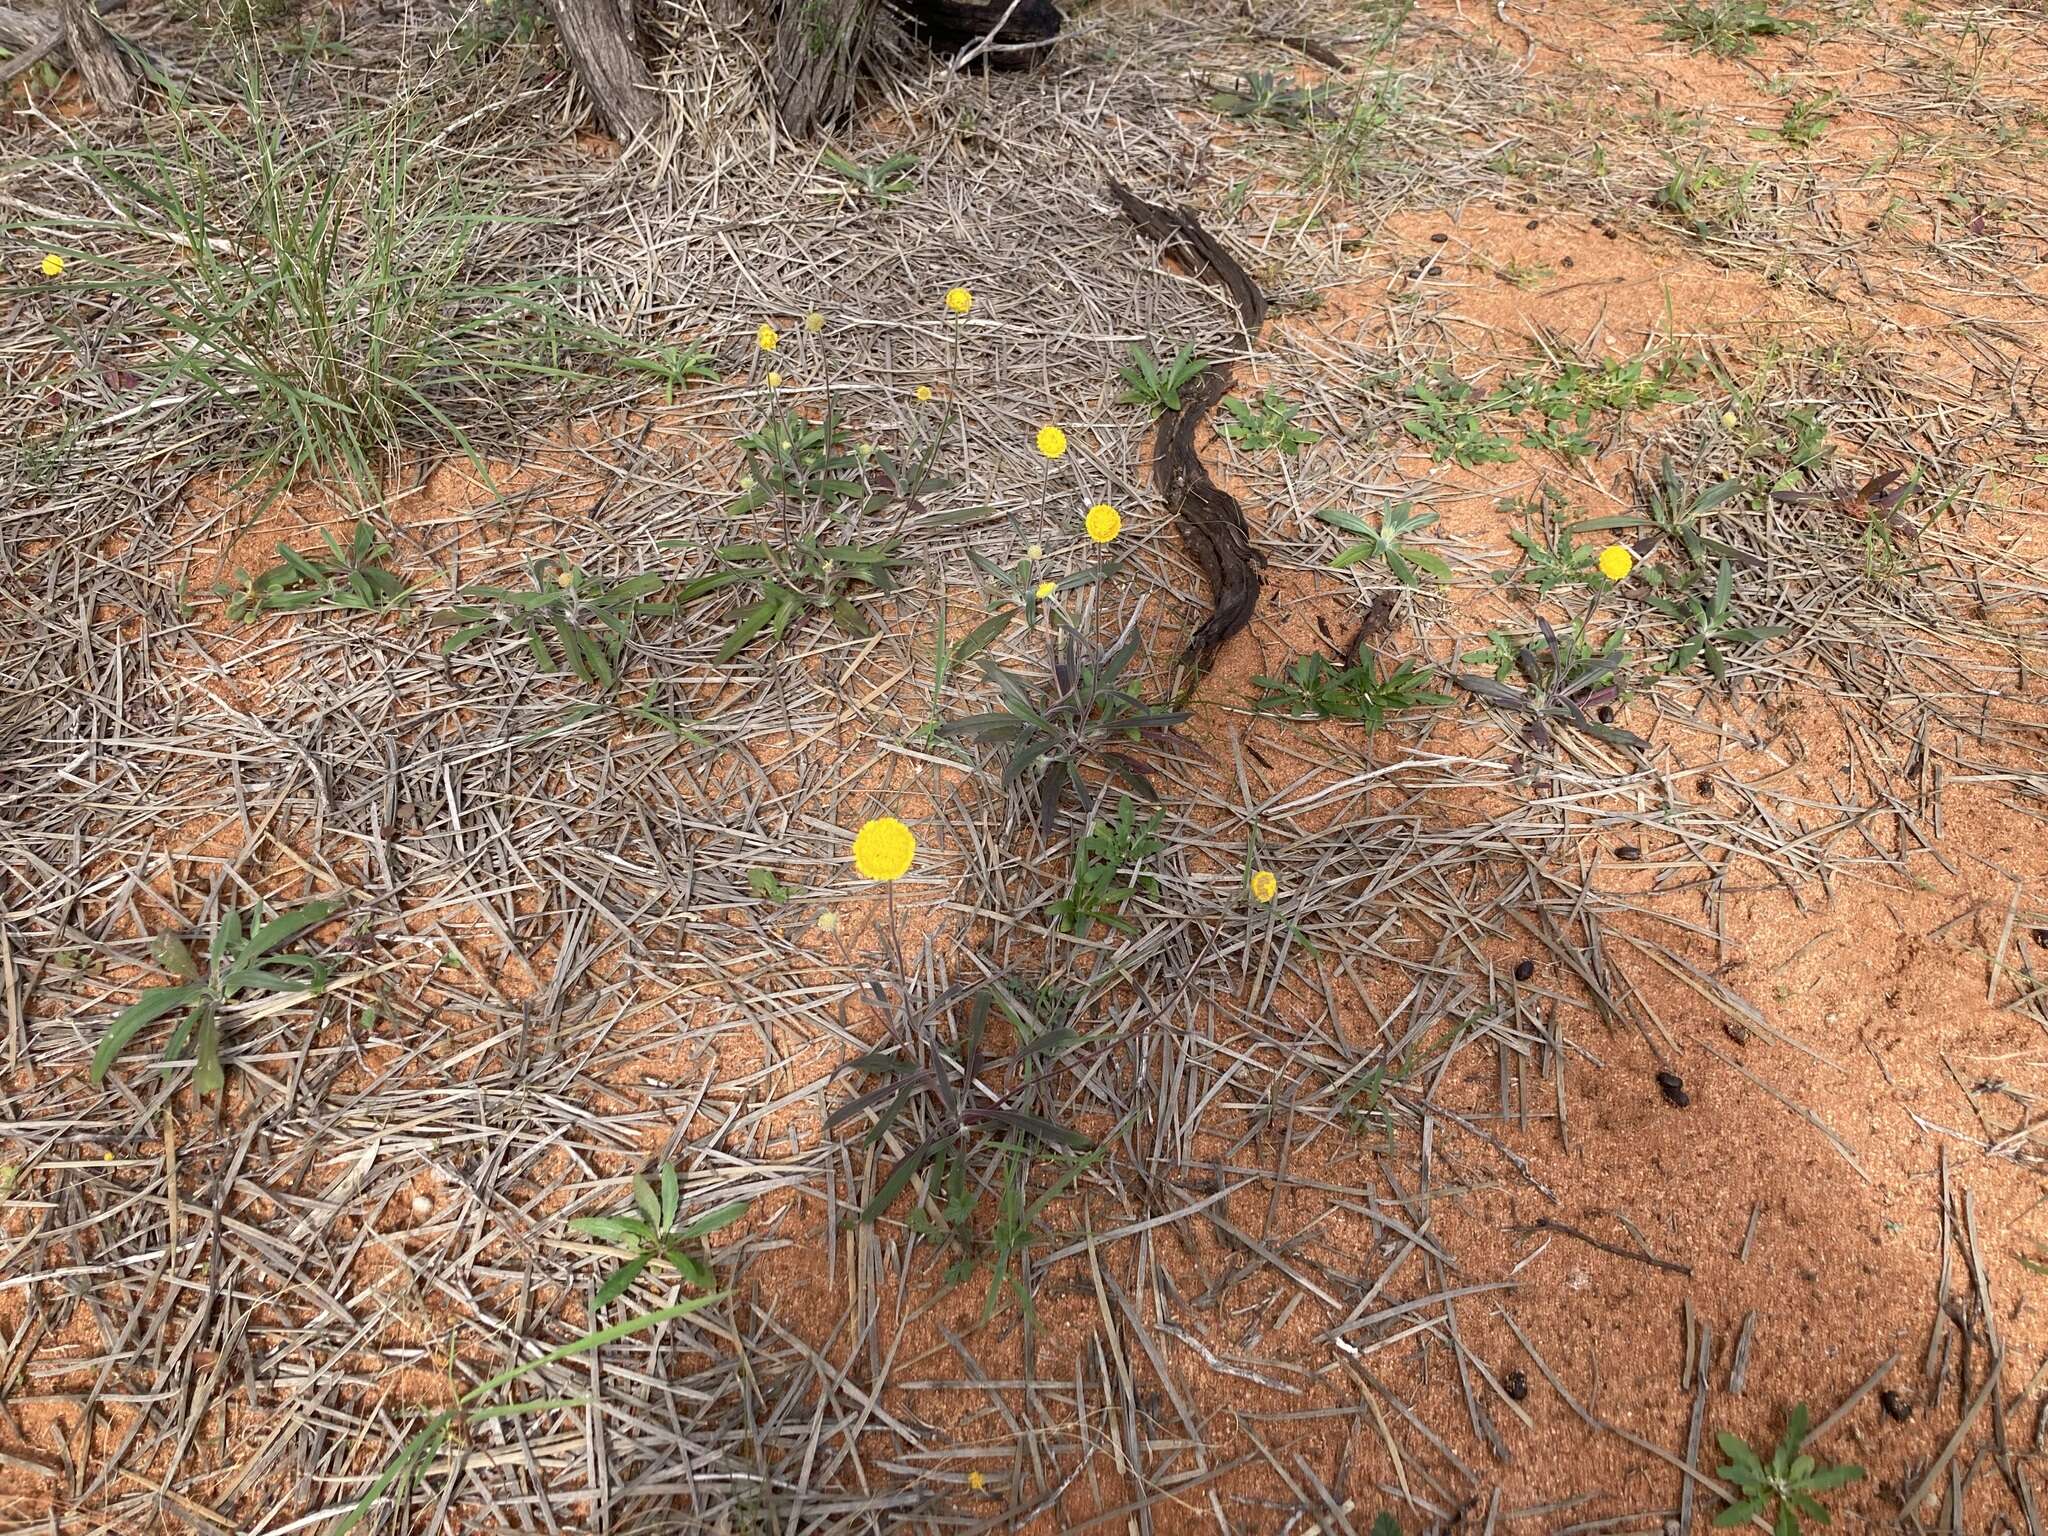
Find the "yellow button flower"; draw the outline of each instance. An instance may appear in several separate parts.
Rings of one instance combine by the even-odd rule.
[[[933,397],[933,391],[929,385],[918,385],[915,391],[915,397],[921,403],[928,403]]]
[[[51,278],[60,277],[65,268],[64,258],[55,253],[48,253],[43,256],[40,266],[41,273],[44,277]]]
[[[1040,601],[1050,597],[1057,590],[1057,583],[1052,580],[1043,580],[1035,587],[1035,595]]]
[[[1721,422],[1724,428],[1732,430],[1738,425],[1739,418],[1734,410],[1727,410],[1722,413]]]
[[[1091,507],[1086,514],[1085,526],[1089,539],[1098,544],[1106,544],[1115,540],[1120,533],[1122,525],[1121,516],[1114,507],[1106,503],[1098,503]]]
[[[1261,903],[1270,903],[1276,897],[1278,888],[1277,878],[1271,870],[1262,869],[1253,873],[1250,880],[1250,891],[1255,900]]]
[[[1635,555],[1626,545],[1614,544],[1604,549],[1598,557],[1598,569],[1605,578],[1612,582],[1620,582],[1630,574],[1635,564]]]
[[[770,388],[779,388],[784,380],[779,371],[771,370],[767,376],[766,381]]]
[[[814,310],[808,313],[805,320],[805,330],[813,335],[822,332],[826,323],[825,316],[820,312]]]
[[[1063,430],[1056,425],[1048,424],[1040,426],[1036,435],[1036,446],[1038,451],[1049,460],[1056,460],[1063,456],[1067,450],[1067,437]]]
[[[970,290],[961,286],[950,288],[945,297],[946,307],[954,314],[964,316],[972,310],[974,300]]]
[[[901,878],[910,868],[916,852],[916,840],[910,829],[897,818],[886,816],[869,820],[861,827],[854,840],[852,850],[857,871],[865,878],[878,881],[891,882]]]
[[[972,1470],[968,1476],[968,1488],[975,1493],[980,1493],[986,1490],[987,1482],[985,1475],[980,1470]]]
[[[762,351],[774,352],[779,344],[779,334],[774,325],[763,323],[757,331],[757,344]]]
[[[1025,555],[1028,560],[1035,561],[1044,558],[1044,550],[1042,545],[1034,543],[1026,547]]]

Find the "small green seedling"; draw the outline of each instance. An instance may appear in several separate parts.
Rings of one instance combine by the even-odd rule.
[[[749,1210],[749,1201],[736,1201],[723,1205],[689,1223],[678,1226],[680,1191],[674,1166],[664,1163],[658,1170],[659,1188],[638,1173],[632,1179],[634,1214],[614,1217],[581,1217],[570,1220],[571,1230],[623,1248],[627,1259],[608,1276],[593,1299],[599,1308],[622,1296],[648,1267],[658,1261],[674,1269],[684,1283],[697,1290],[709,1290],[714,1279],[709,1263],[696,1249],[702,1238],[739,1220]]]
[[[275,547],[280,563],[253,576],[239,571],[234,582],[217,584],[214,591],[225,600],[226,615],[235,622],[249,622],[267,613],[297,612],[321,608],[340,611],[375,612],[399,606],[409,593],[405,581],[384,564],[392,557],[392,547],[378,536],[367,522],[359,520],[345,549],[330,530],[321,530],[328,554],[294,550],[281,542]]]
[[[1419,587],[1425,574],[1440,580],[1449,579],[1452,567],[1440,557],[1409,542],[1438,521],[1435,512],[1416,512],[1412,501],[1394,504],[1383,513],[1377,528],[1352,513],[1331,509],[1317,511],[1318,519],[1343,531],[1360,536],[1358,541],[1346,547],[1332,562],[1332,569],[1344,569],[1371,560],[1379,560],[1403,586]]]
[[[1317,652],[1296,658],[1283,678],[1255,677],[1252,685],[1265,691],[1254,701],[1254,710],[1300,718],[1316,718],[1362,723],[1370,730],[1378,730],[1388,714],[1400,710],[1449,704],[1451,698],[1428,687],[1429,675],[1405,660],[1383,678],[1377,676],[1376,661],[1369,653],[1348,664],[1335,663]]]
[[[1071,625],[1059,620],[1050,637],[1047,676],[1030,681],[984,656],[981,668],[1000,694],[998,709],[945,724],[939,733],[946,738],[969,738],[998,749],[1004,758],[1000,784],[1005,793],[1018,789],[1035,807],[1042,836],[1050,836],[1067,795],[1085,809],[1093,800],[1081,773],[1084,764],[1106,772],[1111,779],[1148,801],[1158,799],[1144,754],[1174,745],[1175,729],[1188,715],[1145,700],[1124,686],[1124,675],[1139,655],[1140,640],[1128,634],[1106,649],[1084,639]]]
[[[1724,557],[1719,563],[1711,593],[1703,600],[1695,591],[1666,596],[1646,591],[1645,600],[1660,612],[1684,626],[1688,633],[1661,667],[1668,673],[1680,673],[1702,659],[1715,681],[1726,681],[1728,661],[1725,648],[1733,646],[1749,647],[1790,632],[1786,625],[1747,625],[1734,622],[1730,611],[1733,592],[1733,564]]]
[[[1223,402],[1232,417],[1215,428],[1219,434],[1246,452],[1258,452],[1276,449],[1290,455],[1320,440],[1322,433],[1292,425],[1300,407],[1289,405],[1269,386],[1263,392],[1255,408],[1234,395]]]
[[[1821,97],[1793,102],[1788,108],[1775,135],[1789,145],[1800,148],[1812,147],[1824,136],[1834,121],[1827,111],[1834,101],[1833,93]],[[1752,130],[1752,138],[1770,137],[1769,130]]]
[[[1485,423],[1484,415],[1509,408],[1511,403],[1495,395],[1483,395],[1476,387],[1440,365],[1434,379],[1420,378],[1408,387],[1407,396],[1417,406],[1401,423],[1403,430],[1430,451],[1432,458],[1469,468],[1488,463],[1511,463],[1517,456],[1509,440],[1492,431]]]
[[[535,587],[530,591],[484,586],[466,587],[457,595],[463,600],[438,622],[453,628],[441,650],[453,655],[486,636],[515,636],[524,641],[537,670],[550,674],[565,671],[608,694],[617,684],[623,653],[640,617],[673,614],[677,604],[656,599],[663,586],[663,578],[649,573],[609,583],[571,565],[539,559],[528,566]]]
[[[173,934],[160,935],[150,946],[156,963],[175,978],[173,984],[144,989],[138,1001],[118,1015],[97,1047],[89,1072],[92,1083],[101,1083],[117,1056],[144,1027],[168,1013],[184,1012],[165,1046],[166,1059],[180,1058],[189,1042],[195,1057],[191,1084],[199,1094],[217,1093],[225,1083],[220,1054],[220,1019],[224,1011],[252,994],[295,994],[317,997],[327,982],[330,967],[322,960],[282,949],[292,939],[326,921],[340,909],[339,900],[317,901],[265,921],[259,904],[244,913],[228,909],[207,948],[207,967],[204,975],[187,945]]]
[[[1155,414],[1182,409],[1181,391],[1207,369],[1207,363],[1196,357],[1192,346],[1183,346],[1169,362],[1162,364],[1143,346],[1133,344],[1128,350],[1131,362],[1120,371],[1126,387],[1119,403],[1148,405]]]
[[[1121,915],[1122,908],[1135,894],[1154,895],[1158,888],[1157,879],[1139,868],[1147,859],[1163,851],[1164,843],[1155,835],[1164,813],[1155,809],[1143,822],[1137,821],[1133,800],[1122,794],[1114,817],[1097,819],[1076,847],[1072,885],[1068,895],[1050,904],[1050,911],[1063,932],[1085,938],[1096,922],[1126,934],[1135,933],[1135,926]]]
[[[787,902],[794,894],[792,888],[783,882],[771,871],[756,866],[748,871],[748,885],[753,894],[772,903]]]
[[[1295,124],[1323,109],[1324,86],[1302,86],[1295,77],[1257,72],[1239,77],[1234,86],[1213,93],[1207,101],[1210,109],[1232,117],[1266,116]]]
[[[907,173],[918,165],[918,156],[906,152],[892,155],[873,166],[864,166],[827,147],[819,157],[828,168],[851,184],[860,192],[885,206],[912,190],[915,184]]]
[[[1727,1431],[1718,1432],[1717,1441],[1729,1461],[1719,1469],[1721,1476],[1734,1484],[1742,1496],[1714,1519],[1715,1528],[1733,1528],[1774,1507],[1773,1536],[1799,1536],[1804,1518],[1827,1526],[1831,1517],[1813,1495],[1850,1484],[1864,1477],[1864,1468],[1854,1464],[1824,1465],[1802,1450],[1808,1431],[1808,1409],[1802,1402],[1793,1409],[1783,1436],[1767,1464],[1739,1436]]]
[[[1649,19],[1661,23],[1665,40],[1683,42],[1695,51],[1706,51],[1720,57],[1739,57],[1754,50],[1757,38],[1790,35],[1806,30],[1806,24],[1781,15],[1771,0],[1683,0],[1655,11]]]

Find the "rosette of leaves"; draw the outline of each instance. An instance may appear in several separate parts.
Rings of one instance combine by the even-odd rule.
[[[486,637],[516,636],[523,640],[537,670],[551,674],[565,672],[609,694],[618,681],[622,656],[639,618],[674,613],[677,604],[657,599],[664,586],[661,576],[645,574],[610,583],[578,568],[550,560],[536,560],[529,567],[535,585],[531,591],[487,586],[467,586],[458,594],[461,602],[439,621],[454,628],[441,647],[444,654],[454,654]]]
[[[1369,652],[1350,664],[1334,662],[1317,652],[1297,657],[1282,678],[1256,676],[1252,683],[1263,691],[1253,704],[1256,711],[1290,716],[1357,722],[1377,731],[1389,713],[1399,710],[1448,704],[1450,697],[1429,687],[1429,675],[1410,661],[1402,661],[1384,677],[1379,676],[1375,659]]]
[[[1530,716],[1522,734],[1534,746],[1549,746],[1555,726],[1568,726],[1612,745],[1639,749],[1649,745],[1643,737],[1597,719],[1598,710],[1621,696],[1615,675],[1630,658],[1617,631],[1595,652],[1575,628],[1561,638],[1545,618],[1537,616],[1540,640],[1513,640],[1497,636],[1487,651],[1467,654],[1465,661],[1483,660],[1496,664],[1494,676],[1455,674],[1448,679],[1458,687],[1499,708]],[[1508,679],[1518,676],[1525,686],[1516,687]]]
[[[964,1280],[985,1257],[992,1269],[983,1320],[1008,1293],[1028,1318],[1034,1311],[1022,1271],[1043,1209],[1100,1156],[1084,1135],[1047,1117],[1055,1085],[1071,1069],[1064,1058],[1085,1042],[1069,1024],[1043,1022],[1031,1008],[999,985],[954,988],[905,1008],[893,1027],[897,1042],[846,1061],[840,1071],[881,1081],[834,1111],[824,1125],[828,1136],[860,1118],[870,1120],[860,1144],[873,1149],[887,1141],[906,1148],[857,1215],[861,1223],[877,1222],[923,1176],[907,1225],[915,1235],[954,1252],[948,1283]],[[1007,1051],[991,1049],[991,1023],[1007,1023],[1014,1044]],[[1035,1196],[1029,1187],[1040,1164],[1052,1164],[1058,1171]],[[984,1233],[978,1214],[991,1196],[996,1210]]]
[[[268,994],[318,996],[331,973],[325,961],[284,948],[295,938],[331,918],[342,903],[324,899],[265,920],[259,903],[246,914],[232,907],[226,911],[208,945],[205,971],[184,941],[173,934],[159,935],[150,946],[156,963],[174,979],[170,984],[144,989],[137,1001],[116,1017],[97,1047],[89,1070],[92,1083],[101,1083],[113,1062],[143,1028],[168,1014],[181,1014],[166,1043],[165,1059],[179,1059],[190,1045],[194,1059],[191,1084],[199,1094],[218,1093],[225,1081],[220,1053],[222,1016],[239,1003]]]
[[[1171,748],[1178,742],[1174,729],[1188,714],[1144,699],[1125,685],[1125,674],[1139,654],[1140,642],[1129,631],[1114,645],[1102,649],[1062,620],[1052,628],[1047,675],[1029,680],[985,656],[980,665],[1000,696],[999,708],[942,726],[941,735],[970,739],[997,749],[1003,758],[1001,785],[1006,794],[1015,789],[1035,808],[1041,835],[1050,836],[1067,797],[1084,809],[1094,801],[1083,770],[1091,767],[1149,802],[1158,799],[1146,757]]]
[[[601,1307],[623,1295],[648,1267],[658,1262],[672,1268],[686,1285],[708,1291],[715,1280],[708,1261],[700,1251],[702,1239],[740,1219],[749,1208],[749,1201],[729,1202],[687,1223],[680,1222],[680,1186],[673,1164],[663,1164],[657,1172],[658,1184],[637,1173],[632,1180],[632,1211],[616,1216],[572,1218],[570,1229],[622,1249],[625,1260],[612,1271],[595,1295],[594,1304]]]
[[[327,530],[321,530],[328,553],[295,550],[281,542],[276,547],[279,563],[253,576],[239,571],[234,582],[218,584],[214,591],[224,599],[228,618],[244,623],[271,612],[297,612],[320,608],[371,613],[394,607],[404,600],[409,590],[403,578],[387,567],[393,549],[364,521],[359,521],[346,548]]]

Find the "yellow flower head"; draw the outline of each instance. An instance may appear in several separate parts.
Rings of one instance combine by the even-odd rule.
[[[562,589],[567,589],[573,586],[574,580],[573,574],[567,569],[559,570],[554,579],[556,586]]]
[[[1121,516],[1114,507],[1106,503],[1098,503],[1091,507],[1086,514],[1085,526],[1089,539],[1098,544],[1106,544],[1115,540],[1120,533],[1122,525]]]
[[[1277,876],[1271,871],[1264,868],[1253,873],[1249,883],[1252,896],[1260,903],[1269,903],[1274,900],[1278,889]]]
[[[40,266],[41,273],[44,277],[53,278],[60,276],[63,272],[65,267],[64,259],[56,253],[48,253],[43,256]]]
[[[784,380],[779,371],[771,370],[767,376],[766,381],[770,388],[779,388]]]
[[[980,1470],[971,1470],[967,1480],[969,1489],[977,1494],[986,1490],[987,1482],[985,1475]]]
[[[1048,424],[1040,426],[1036,435],[1036,446],[1038,451],[1049,460],[1056,460],[1063,456],[1067,449],[1067,437],[1063,430],[1056,425]]]
[[[1612,582],[1620,582],[1630,574],[1635,564],[1635,555],[1626,545],[1614,544],[1605,548],[1598,557],[1598,568],[1603,577]]]
[[[1056,591],[1057,583],[1052,580],[1043,580],[1035,588],[1036,599],[1043,600],[1050,597]]]
[[[779,334],[774,325],[763,323],[757,331],[757,344],[762,351],[774,352],[779,344]]]
[[[805,330],[813,335],[822,332],[826,324],[825,316],[820,312],[814,310],[808,313],[805,320]]]
[[[930,386],[920,384],[915,391],[916,399],[921,403],[927,403],[933,398],[933,392]]]
[[[1026,547],[1025,555],[1028,560],[1035,561],[1044,558],[1044,550],[1042,545],[1034,543]]]
[[[955,314],[964,316],[972,310],[974,300],[971,291],[961,286],[955,286],[948,291],[945,297],[945,303],[948,310]]]
[[[887,816],[869,820],[861,827],[854,840],[852,851],[857,870],[864,878],[892,883],[910,870],[916,851],[916,840],[910,829],[897,818]]]
[[[1736,412],[1731,409],[1723,412],[1720,419],[1724,428],[1732,430],[1738,425],[1739,419]]]

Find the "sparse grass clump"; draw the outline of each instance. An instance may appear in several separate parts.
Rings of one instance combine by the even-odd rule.
[[[684,381],[707,370],[701,353],[646,353],[574,313],[565,283],[517,268],[499,254],[534,224],[433,141],[433,124],[402,106],[361,113],[314,132],[270,109],[252,80],[237,119],[183,107],[158,145],[80,152],[123,231],[169,259],[109,255],[93,259],[80,278],[152,326],[154,339],[126,360],[156,396],[203,412],[216,450],[255,480],[283,484],[304,473],[335,480],[366,501],[378,496],[381,475],[402,451],[458,449],[480,463],[477,435],[489,426],[509,430],[515,408],[588,384],[594,371],[629,365]]]

